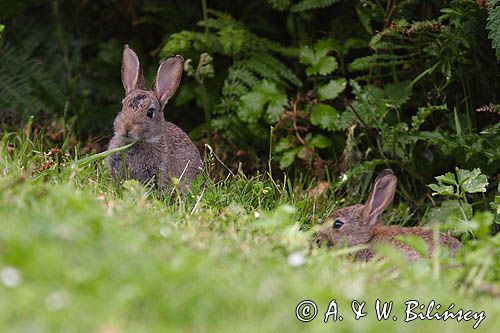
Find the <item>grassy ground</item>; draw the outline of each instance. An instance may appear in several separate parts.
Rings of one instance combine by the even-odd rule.
[[[303,179],[294,183],[272,180],[267,174],[248,179],[241,175],[217,182],[209,181],[205,188],[197,187],[187,198],[173,198],[150,191],[131,180],[120,185],[111,180],[103,162],[98,156],[70,165],[71,158],[59,157],[63,162],[58,166],[58,153],[47,156],[48,148],[39,141],[29,141],[27,134],[4,135],[0,146],[0,332],[333,332],[423,331],[470,332],[476,320],[460,321],[415,320],[405,324],[405,300],[416,300],[426,305],[433,299],[442,306],[440,313],[454,303],[454,309],[485,311],[486,317],[476,331],[495,332],[500,326],[500,303],[497,295],[484,291],[483,282],[498,283],[498,242],[486,241],[478,245],[471,242],[456,259],[423,260],[409,265],[392,252],[386,252],[386,259],[367,263],[353,262],[345,251],[331,251],[309,247],[318,224],[334,207],[335,193],[330,191],[316,198],[306,194],[312,185]],[[296,304],[305,299],[316,301],[318,308],[318,316],[309,323],[300,322],[295,316]],[[376,320],[375,299],[395,302],[389,320]],[[322,317],[332,299],[337,301],[341,321],[324,323]],[[366,317],[354,321],[351,300],[365,301]]]

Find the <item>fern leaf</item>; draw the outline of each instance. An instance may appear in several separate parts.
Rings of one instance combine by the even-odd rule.
[[[300,2],[292,6],[291,9],[292,12],[300,12],[317,9],[325,8],[330,6],[340,1],[338,0],[301,0]]]
[[[500,5],[500,0],[488,0],[488,15],[487,20],[486,29],[489,30],[488,36],[492,41],[492,48],[495,49],[496,54],[497,58],[500,58],[500,8],[499,3]]]

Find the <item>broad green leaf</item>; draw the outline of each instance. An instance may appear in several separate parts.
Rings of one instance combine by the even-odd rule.
[[[393,83],[385,85],[384,89],[385,99],[387,100],[388,106],[395,108],[399,108],[409,100],[411,96],[412,92],[411,88],[408,81]]]
[[[283,154],[283,155],[280,160],[280,168],[283,169],[284,169],[290,166],[294,161],[297,155],[297,150],[295,149],[287,151]]]
[[[453,186],[444,185],[440,183],[441,184],[429,184],[428,187],[430,188],[435,192],[431,194],[434,196],[435,195],[453,196],[455,195]]]
[[[285,93],[280,91],[275,84],[264,79],[262,82],[255,86],[253,90],[247,93],[241,97],[241,106],[239,107],[237,112],[240,119],[250,123],[256,123],[264,113],[266,120],[270,123],[276,123],[283,112],[287,103],[287,97]]]
[[[281,137],[274,149],[275,152],[281,152],[291,148],[292,146],[291,142],[285,137]]]
[[[284,94],[278,94],[280,95],[276,95],[274,99],[270,100],[267,109],[266,114],[268,122],[272,124],[276,123],[285,110],[285,107],[288,101],[287,96]]]
[[[458,229],[464,232],[463,224],[468,222],[471,218],[473,213],[472,208],[469,204],[462,202],[458,200],[447,200],[442,203],[440,207],[436,207],[431,209],[426,217],[426,223],[442,223],[447,224],[449,228]]]
[[[456,181],[455,174],[452,173],[452,172],[448,172],[444,175],[443,175],[435,177],[435,179],[442,183],[446,184],[457,185],[458,185]]]
[[[456,171],[459,183],[463,190],[468,193],[475,193],[486,192],[486,188],[488,184],[487,175],[481,174],[481,170],[478,168],[474,169],[471,171],[457,168]]]
[[[316,51],[316,56],[321,58],[325,56],[330,52],[334,50],[335,42],[333,39],[327,38],[329,39],[324,39],[317,41],[314,47],[315,53]]]
[[[326,129],[333,131],[337,130],[337,123],[339,119],[339,115],[336,109],[328,104],[319,103],[314,106],[311,116],[311,123],[320,127]]]
[[[305,160],[307,161],[311,159],[312,155],[312,149],[306,146],[303,146],[299,148],[297,155],[300,159]]]
[[[343,79],[330,80],[327,84],[322,86],[318,88],[318,91],[319,99],[323,101],[324,100],[335,99],[341,92],[345,90],[346,86],[346,80],[342,78]]]
[[[327,75],[333,72],[338,68],[338,64],[336,59],[333,57],[329,56],[325,56],[318,59],[317,63],[313,66],[306,69],[306,74],[309,76],[316,74],[323,75]]]
[[[326,55],[332,51],[331,44],[324,41],[320,41],[315,44],[314,48],[310,48],[309,46],[305,46],[300,49],[299,55],[299,59],[300,63],[307,65],[306,72],[307,76],[318,75],[327,75],[333,72],[338,68],[338,62],[334,57]]]
[[[323,135],[319,134],[317,136],[316,134],[310,142],[311,145],[318,148],[326,148],[330,146],[331,146],[332,142],[329,138]]]
[[[315,53],[313,49],[308,46],[305,46],[300,49],[299,55],[299,59],[300,63],[308,65],[311,65],[315,63]]]

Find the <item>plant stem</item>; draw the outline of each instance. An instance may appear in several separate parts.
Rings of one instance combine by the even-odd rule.
[[[208,93],[203,83],[201,83],[203,106],[204,111],[207,136],[208,143],[211,145],[212,136],[211,119],[211,115],[209,103],[208,98]]]
[[[208,17],[207,0],[201,0],[202,8],[202,13],[203,19],[206,23],[208,19]],[[205,35],[208,35],[209,33],[209,28],[207,24],[205,24]]]

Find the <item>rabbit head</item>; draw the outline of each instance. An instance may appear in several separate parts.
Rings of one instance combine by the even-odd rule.
[[[122,101],[122,108],[114,122],[114,126],[115,136],[119,137],[124,143],[135,141],[158,142],[165,121],[163,113],[163,109],[178,87],[182,76],[183,66],[183,58],[177,55],[167,59],[160,64],[152,90],[145,90],[145,83],[139,60],[136,53],[125,44],[122,57],[122,81],[125,91],[125,97]]]
[[[380,173],[376,179],[370,196],[365,204],[358,204],[340,209],[334,212],[327,220],[325,225],[316,238],[316,242],[320,247],[323,242],[330,246],[339,246],[346,245],[351,246],[368,243],[373,236],[373,229],[376,224],[381,222],[380,216],[385,209],[393,200],[397,183],[397,179],[391,169],[385,169]]]

